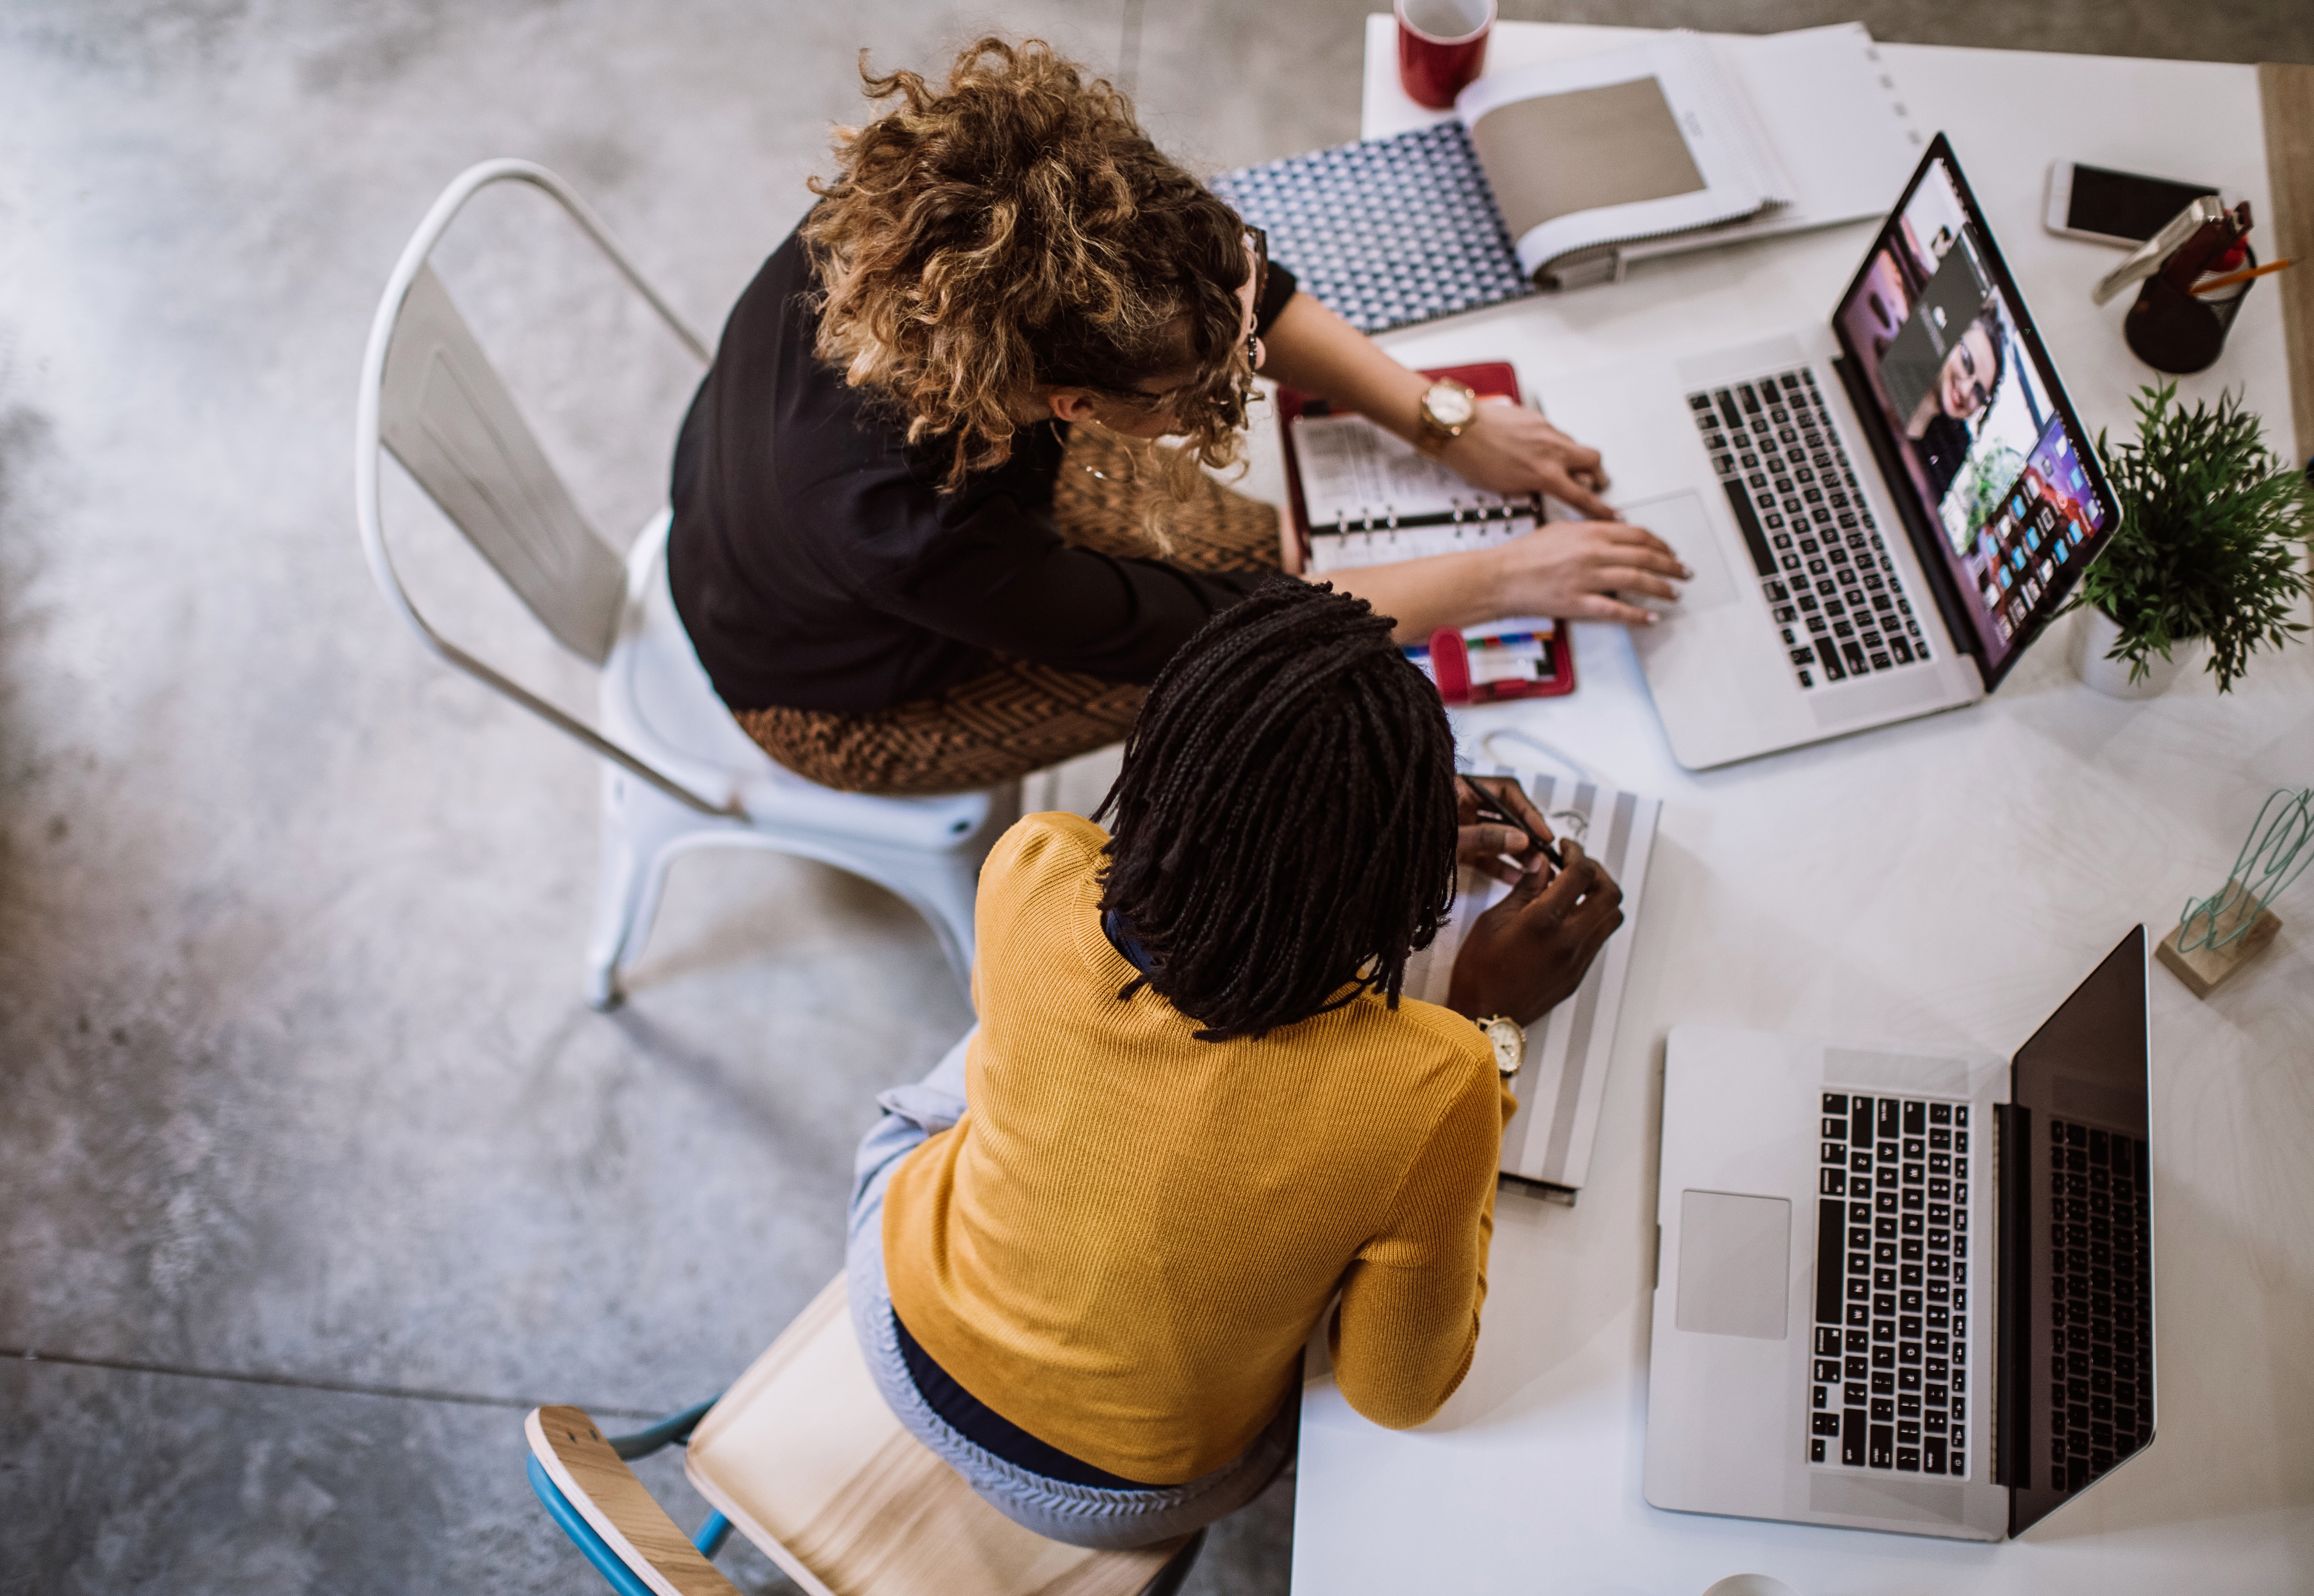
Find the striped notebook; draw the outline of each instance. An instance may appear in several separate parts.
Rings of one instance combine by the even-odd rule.
[[[1511,1086],[1521,1105],[1505,1133],[1501,1167],[1503,1175],[1568,1204],[1585,1181],[1596,1133],[1632,945],[1638,931],[1646,875],[1661,800],[1567,777],[1531,776],[1524,780],[1530,797],[1559,835],[1578,841],[1621,886],[1624,923],[1604,944],[1576,992],[1529,1028],[1524,1066]],[[1447,998],[1453,959],[1472,921],[1507,893],[1505,886],[1466,868],[1450,920],[1431,946],[1409,962],[1405,994],[1443,1005]]]

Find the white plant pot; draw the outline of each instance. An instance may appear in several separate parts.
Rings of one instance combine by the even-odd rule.
[[[2073,640],[2075,667],[2085,683],[2104,695],[2121,700],[2142,700],[2156,696],[2169,689],[2204,644],[2201,639],[2174,640],[2167,661],[2158,654],[2149,657],[2147,673],[2133,682],[2130,664],[2106,657],[2121,634],[2117,623],[2096,607],[2085,605],[2082,621],[2076,627]]]

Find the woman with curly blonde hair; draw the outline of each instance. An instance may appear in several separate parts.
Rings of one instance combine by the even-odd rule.
[[[1602,519],[1555,526],[1494,551],[1374,567],[1336,580],[1398,621],[1401,638],[1515,613],[1646,620],[1614,594],[1668,596],[1683,570],[1659,540],[1612,519],[1596,456],[1515,406],[1486,405],[1460,428],[1439,424],[1430,386],[1304,294],[1228,206],[1154,147],[1121,95],[1038,43],[984,39],[960,54],[941,87],[907,71],[863,78],[869,98],[898,104],[862,128],[838,131],[835,176],[812,184],[820,202],[764,265],[734,309],[676,450],[670,576],[677,609],[716,689],[753,738],[784,766],[832,788],[888,793],[949,792],[1000,782],[1120,738],[1149,683],[1179,644],[1282,562],[1278,512],[1223,488],[1202,469],[1238,461],[1254,371],[1357,410],[1419,442],[1477,485],[1509,493],[1544,489]]]

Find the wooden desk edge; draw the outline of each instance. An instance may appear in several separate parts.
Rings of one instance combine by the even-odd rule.
[[[2296,463],[2302,465],[2314,457],[2314,66],[2264,62],[2257,68],[2272,207],[2272,258],[2297,259],[2302,265],[2272,278],[2283,302],[2286,361],[2292,401]]]

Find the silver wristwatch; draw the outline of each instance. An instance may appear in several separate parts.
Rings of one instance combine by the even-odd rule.
[[[1522,1068],[1526,1038],[1524,1030],[1516,1021],[1506,1017],[1497,1016],[1479,1018],[1475,1021],[1491,1044],[1498,1073],[1506,1080],[1514,1078]]]

